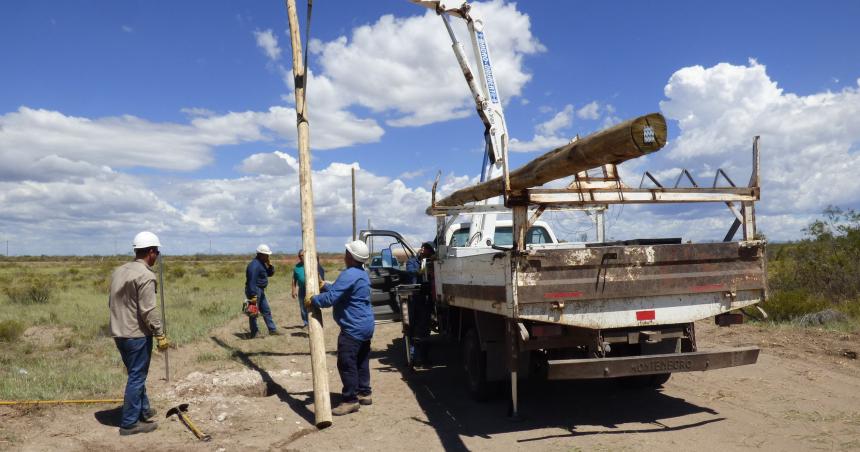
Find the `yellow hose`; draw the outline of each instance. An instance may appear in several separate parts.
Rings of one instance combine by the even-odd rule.
[[[123,399],[84,399],[82,400],[34,400],[12,401],[0,401],[0,406],[19,405],[31,405],[54,404],[75,404],[98,403],[119,403],[123,402]]]

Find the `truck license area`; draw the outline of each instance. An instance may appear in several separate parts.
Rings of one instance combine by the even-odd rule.
[[[634,373],[668,372],[675,371],[684,371],[692,369],[692,360],[676,359],[667,359],[665,360],[640,362],[633,365],[631,369]]]

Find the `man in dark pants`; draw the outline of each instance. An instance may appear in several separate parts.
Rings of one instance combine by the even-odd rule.
[[[160,243],[156,235],[150,232],[145,231],[136,235],[133,242],[135,261],[127,263],[119,267],[112,272],[109,299],[110,320],[109,327],[128,373],[119,431],[120,435],[128,435],[151,432],[158,427],[153,420],[156,412],[150,405],[145,386],[148,374],[154,335],[160,351],[167,349],[170,343],[164,334],[162,320],[156,305],[157,283],[152,268],[160,253]]]
[[[246,275],[245,294],[250,304],[255,304],[262,315],[270,335],[279,335],[272,317],[271,310],[265,293],[265,289],[268,284],[268,277],[273,276],[275,271],[274,267],[270,262],[271,249],[266,244],[261,244],[256,249],[257,255],[248,265],[246,269]],[[250,329],[249,338],[257,337],[258,329],[256,316],[249,316],[249,327]]]
[[[409,258],[406,265],[407,275],[406,284],[420,284],[420,290],[413,294],[408,305],[411,323],[409,332],[411,345],[410,354],[413,358],[414,365],[418,367],[429,365],[429,351],[425,341],[429,337],[433,307],[433,301],[431,297],[431,282],[429,277],[431,260],[436,253],[431,242],[424,242],[421,247],[417,256]]]
[[[361,405],[372,405],[369,366],[370,343],[374,332],[374,316],[370,299],[371,291],[369,278],[362,265],[369,257],[368,247],[363,241],[357,240],[347,244],[344,256],[345,268],[333,284],[326,283],[321,294],[311,297],[306,303],[309,309],[313,304],[320,308],[333,307],[333,315],[341,330],[338,340],[338,369],[343,385],[341,403],[332,410],[332,414],[340,416],[358,411]]]

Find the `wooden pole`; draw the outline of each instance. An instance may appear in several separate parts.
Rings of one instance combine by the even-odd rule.
[[[298,136],[300,197],[302,226],[302,240],[305,256],[306,296],[310,297],[319,293],[319,281],[314,224],[313,199],[309,142],[309,128],[306,104],[304,97],[306,74],[302,58],[302,47],[295,0],[286,0],[291,40]],[[331,403],[330,398],[321,310],[314,306],[309,313],[309,338],[313,380],[315,425],[321,429],[332,425]]]
[[[355,184],[355,167],[352,167],[351,176],[352,174],[352,240],[355,241],[356,239],[356,207]]]
[[[159,274],[158,289],[160,293],[162,321],[162,333],[167,336],[165,295],[164,276],[163,254],[160,254],[158,258],[159,266]],[[169,349],[165,349],[163,352],[165,363],[165,379],[168,383],[170,380],[169,353]]]
[[[658,113],[652,113],[622,123],[573,142],[546,153],[514,171],[509,173],[510,190],[514,192],[542,185],[547,182],[569,176],[573,174],[609,163],[615,164],[659,150],[665,145],[667,133],[665,117]],[[459,206],[471,202],[479,201],[503,194],[505,190],[504,178],[498,177],[488,181],[458,190],[447,197],[438,201],[438,206]]]

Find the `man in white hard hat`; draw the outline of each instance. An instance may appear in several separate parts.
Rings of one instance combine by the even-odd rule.
[[[155,274],[152,267],[158,259],[160,243],[156,235],[145,230],[136,235],[133,242],[135,260],[117,268],[112,272],[109,299],[110,320],[109,325],[111,335],[114,339],[128,373],[119,431],[120,435],[127,435],[150,432],[157,428],[154,418],[156,412],[150,405],[145,386],[149,368],[154,336],[159,351],[167,350],[169,342],[164,333],[162,319],[156,304],[157,283]]]
[[[358,411],[361,405],[372,405],[369,366],[370,343],[374,332],[374,316],[371,304],[371,290],[369,278],[363,267],[369,256],[368,246],[362,241],[356,240],[345,245],[344,261],[346,268],[332,284],[326,283],[323,287],[323,292],[305,301],[310,309],[311,304],[321,308],[333,307],[333,317],[341,328],[337,347],[338,359],[337,364],[343,386],[341,403],[331,411],[335,415],[344,415]]]
[[[246,268],[246,273],[245,294],[250,304],[256,305],[258,311],[263,317],[270,335],[280,335],[273,320],[270,307],[266,297],[265,290],[268,284],[268,277],[273,276],[275,271],[274,267],[270,261],[270,257],[272,253],[271,249],[265,244],[260,244],[256,250],[256,257],[250,262]],[[253,338],[257,336],[258,332],[257,320],[256,316],[249,316],[249,327],[250,329],[249,338]]]

